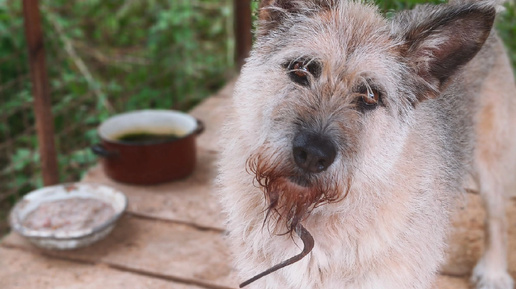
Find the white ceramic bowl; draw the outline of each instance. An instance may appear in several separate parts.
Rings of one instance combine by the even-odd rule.
[[[58,249],[62,250],[73,249],[89,245],[104,238],[111,232],[120,216],[122,215],[126,208],[128,203],[127,198],[124,194],[112,188],[98,184],[82,183],[71,183],[47,187],[36,190],[24,196],[22,200],[15,205],[10,215],[10,224],[12,229],[28,239],[37,246],[48,249]],[[114,210],[114,215],[105,222],[94,227],[71,231],[53,231],[48,229],[42,230],[37,230],[26,227],[23,224],[24,219],[40,205],[47,202],[75,198],[91,198],[99,200],[111,205]]]

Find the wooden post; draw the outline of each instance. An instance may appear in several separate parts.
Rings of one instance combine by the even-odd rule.
[[[235,59],[238,69],[240,69],[244,63],[245,58],[247,58],[251,49],[252,45],[252,21],[251,0],[234,0],[235,29],[236,46],[235,51]]]
[[[45,185],[50,185],[57,184],[59,180],[57,158],[54,136],[54,127],[53,118],[51,110],[51,102],[48,78],[46,69],[44,45],[43,42],[43,34],[41,26],[41,20],[38,0],[23,0],[23,8],[25,27],[25,33],[28,47],[30,68],[32,84],[32,90],[34,98],[34,108],[36,123],[43,180]]]

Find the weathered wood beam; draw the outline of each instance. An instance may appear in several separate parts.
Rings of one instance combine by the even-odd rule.
[[[23,8],[25,27],[25,33],[29,55],[29,60],[32,84],[32,90],[34,98],[34,108],[36,123],[42,172],[44,184],[48,186],[59,182],[57,156],[55,142],[54,122],[51,110],[51,99],[50,95],[49,84],[46,67],[45,54],[41,24],[41,20],[38,0],[23,0]]]
[[[235,54],[235,59],[238,69],[240,69],[244,63],[245,60],[249,55],[252,45],[252,21],[251,0],[234,0],[235,34],[236,41]]]

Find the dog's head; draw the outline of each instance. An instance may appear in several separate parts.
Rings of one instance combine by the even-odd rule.
[[[492,5],[484,3],[426,6],[386,19],[371,5],[350,1],[326,0],[262,0],[260,6],[257,39],[253,50],[242,71],[235,95],[236,121],[246,131],[240,139],[251,153],[247,163],[249,169],[265,192],[270,216],[291,230],[316,207],[343,199],[354,185],[377,187],[388,181],[391,168],[403,153],[408,132],[419,103],[439,96],[457,72],[476,55],[489,35],[496,13]]]

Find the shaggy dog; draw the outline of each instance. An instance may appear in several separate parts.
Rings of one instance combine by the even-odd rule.
[[[238,80],[225,128],[219,178],[220,190],[219,197],[227,215],[230,242],[239,276],[245,280],[267,269],[271,269],[243,284],[255,289],[429,289],[443,259],[450,214],[464,190],[466,178],[472,175],[478,183],[487,208],[486,245],[485,253],[474,269],[472,280],[478,289],[513,289],[513,280],[507,272],[507,224],[505,218],[504,197],[516,184],[516,89],[510,65],[502,44],[492,28],[497,4],[489,1],[473,2],[458,1],[450,4],[420,6],[385,18],[370,4],[341,0],[261,0],[256,41]]]

